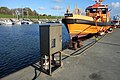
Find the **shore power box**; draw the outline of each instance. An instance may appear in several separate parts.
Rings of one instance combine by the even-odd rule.
[[[52,24],[48,25],[50,24],[46,24],[44,25],[39,25],[40,35],[40,52],[41,56],[40,54],[41,59],[40,60],[41,70],[46,73],[50,75],[51,75],[52,72],[56,70],[54,69],[56,69],[61,66],[61,53],[58,51],[62,50],[62,25],[60,24]]]

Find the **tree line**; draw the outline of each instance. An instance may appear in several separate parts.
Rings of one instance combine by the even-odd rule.
[[[15,15],[23,16],[21,15],[28,16],[39,16],[37,15],[42,16],[50,16],[52,15],[43,14],[39,14],[36,10],[32,10],[29,8],[28,7],[22,8],[9,9],[8,7],[0,7],[0,14],[3,14],[17,16]]]

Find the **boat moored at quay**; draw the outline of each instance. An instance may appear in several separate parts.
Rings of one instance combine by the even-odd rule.
[[[71,40],[73,41],[73,38],[76,42],[78,39],[78,38],[89,35],[90,34],[97,34],[99,33],[101,35],[105,33],[103,32],[106,32],[111,27],[111,23],[110,12],[108,9],[108,5],[104,5],[102,4],[102,0],[98,0],[94,2],[97,2],[91,6],[88,6],[85,11],[86,15],[82,15],[80,9],[79,9],[76,7],[74,11],[75,12],[70,12],[69,6],[67,9],[66,13],[64,14],[64,18],[62,20],[63,23],[66,27],[68,31],[68,32],[70,35]]]

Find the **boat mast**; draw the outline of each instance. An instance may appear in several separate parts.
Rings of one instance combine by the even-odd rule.
[[[78,10],[77,5],[75,5],[74,13],[77,14]]]
[[[99,0],[99,3],[102,4],[103,0]]]
[[[67,14],[70,13],[70,5],[67,6],[67,11],[66,12]]]
[[[78,5],[75,5],[75,8],[73,13],[76,14],[80,15],[81,13],[80,9],[76,6]]]
[[[103,0],[95,0],[96,3],[101,4],[102,4]]]
[[[29,13],[27,8],[27,19],[29,17]]]
[[[24,9],[22,5],[22,20],[24,20],[24,10],[23,12]]]

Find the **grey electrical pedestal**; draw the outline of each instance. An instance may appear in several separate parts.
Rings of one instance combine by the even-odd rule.
[[[46,73],[47,74],[51,75],[51,73],[61,66],[61,62],[62,62],[61,58],[61,54],[62,53],[58,52],[62,50],[62,25],[60,24],[50,24],[52,25],[46,24],[48,25],[41,25],[39,26],[40,34],[40,51],[41,57],[40,55],[41,59],[40,57],[40,63],[42,72]]]

